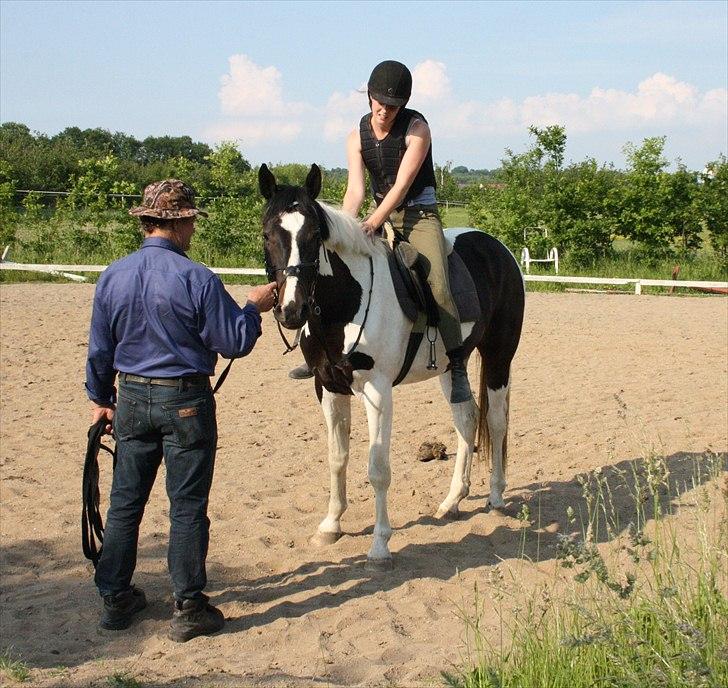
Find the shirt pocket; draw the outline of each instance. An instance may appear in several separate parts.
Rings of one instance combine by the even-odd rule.
[[[172,430],[172,438],[174,443],[181,447],[189,448],[217,443],[217,436],[214,407],[214,400],[206,398],[198,398],[188,401],[179,401],[162,405],[167,420]]]

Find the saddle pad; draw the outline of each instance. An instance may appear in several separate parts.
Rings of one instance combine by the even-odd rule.
[[[453,251],[448,256],[448,263],[450,286],[451,291],[461,322],[471,322],[477,320],[480,315],[480,304],[474,281],[459,254]],[[407,287],[404,279],[414,279],[418,279],[415,273],[407,267],[398,264],[396,252],[389,251],[388,256],[388,262],[395,291],[401,308],[408,319],[415,323],[421,307],[411,295],[412,289]],[[424,286],[429,292],[429,285]]]
[[[453,251],[448,255],[449,280],[451,292],[458,311],[461,322],[471,322],[477,320],[481,314],[480,304],[474,280],[461,257],[457,252]]]

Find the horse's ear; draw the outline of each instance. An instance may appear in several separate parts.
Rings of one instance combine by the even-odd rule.
[[[316,199],[321,190],[322,182],[322,176],[320,168],[316,164],[312,164],[311,168],[306,179],[305,185],[307,192],[311,199]]]
[[[261,194],[266,200],[270,200],[277,190],[277,184],[274,176],[265,163],[263,163],[260,168],[258,173],[259,189]]]

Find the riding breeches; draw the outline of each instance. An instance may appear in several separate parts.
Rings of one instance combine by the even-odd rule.
[[[446,351],[449,352],[462,346],[462,337],[457,309],[451,294],[449,283],[447,253],[445,239],[439,214],[436,205],[421,205],[407,207],[400,211],[393,212],[389,219],[398,238],[407,241],[415,247],[423,258],[427,275],[427,279],[438,307],[439,319],[439,328]]]

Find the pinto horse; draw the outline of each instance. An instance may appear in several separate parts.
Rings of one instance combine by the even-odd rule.
[[[330,477],[329,510],[311,541],[320,545],[334,543],[342,534],[340,519],[347,507],[346,480],[351,424],[351,394],[359,395],[365,404],[369,433],[368,476],[375,493],[376,516],[368,564],[375,568],[391,569],[392,559],[388,544],[392,532],[387,511],[387,493],[391,480],[389,453],[393,411],[392,388],[402,366],[413,325],[400,308],[388,264],[388,247],[382,239],[368,237],[355,217],[316,200],[321,188],[321,171],[313,164],[303,187],[279,185],[266,165],[260,166],[259,188],[267,203],[263,218],[264,249],[269,277],[277,281],[278,301],[273,312],[280,326],[293,330],[302,329],[300,343],[306,362],[314,372],[316,391],[327,422]],[[435,514],[439,518],[458,518],[459,502],[469,494],[471,464],[476,438],[491,462],[490,503],[494,508],[503,507],[509,411],[510,367],[519,342],[523,318],[525,289],[522,274],[514,257],[503,244],[478,229],[446,230],[447,241],[463,260],[475,283],[480,312],[477,321],[462,323],[466,358],[476,348],[480,354],[480,399],[451,404],[458,441],[454,472],[448,493]],[[444,397],[450,400],[451,376],[444,366],[428,366],[430,343],[423,340],[403,383],[414,383],[439,375]],[[437,337],[436,354],[441,361],[446,355]]]

